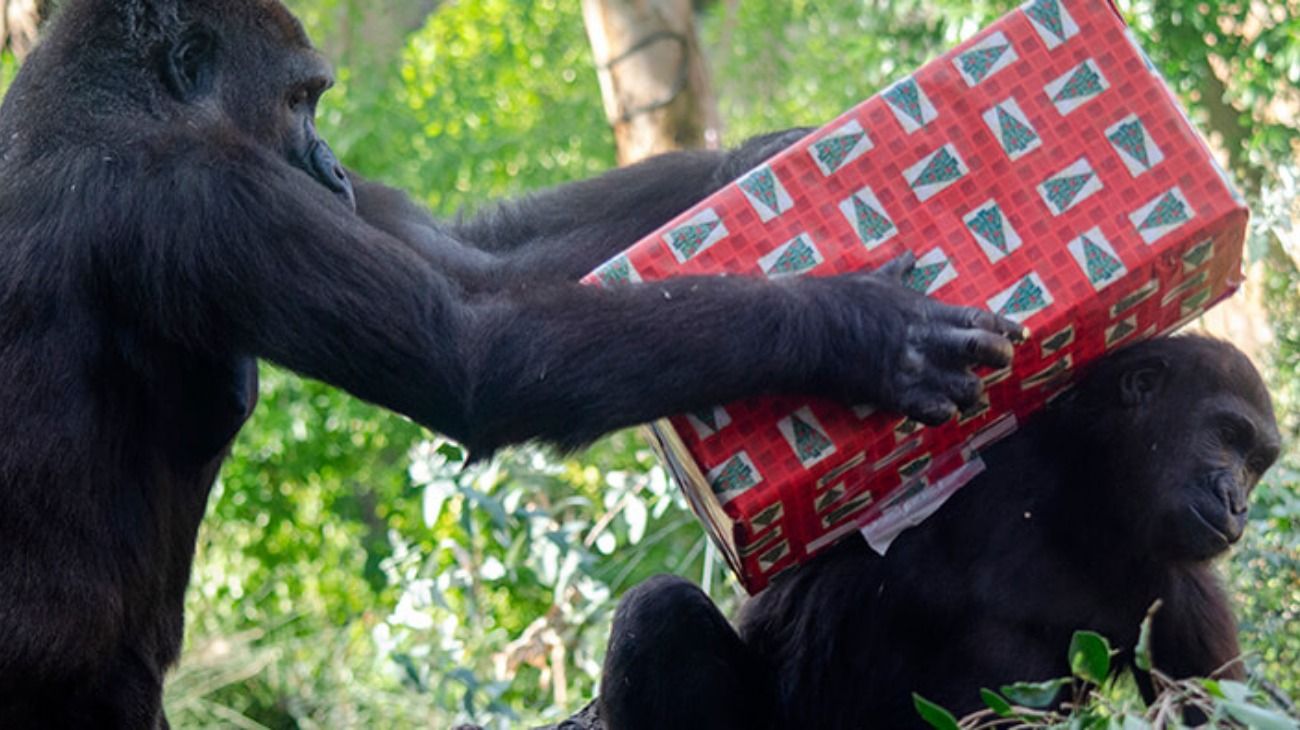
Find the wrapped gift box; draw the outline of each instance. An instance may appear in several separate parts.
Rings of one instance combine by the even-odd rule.
[[[1062,391],[1085,364],[1120,346],[1175,329],[1236,290],[1248,211],[1113,7],[1102,0],[1032,0],[956,49],[885,90],[708,199],[589,275],[588,282],[606,286],[684,275],[731,273],[758,276],[828,275],[878,267],[908,248],[920,259],[907,285],[947,302],[983,306],[1027,325],[1034,333],[1007,370],[987,374],[988,396],[976,409],[941,427],[925,428],[900,416],[804,398],[763,398],[728,404],[658,423],[652,433],[667,463],[743,584],[752,592],[846,534],[860,530],[881,551],[900,530],[922,519],[983,468],[977,455]]]

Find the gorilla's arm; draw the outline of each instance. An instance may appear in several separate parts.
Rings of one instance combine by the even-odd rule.
[[[481,451],[534,437],[573,447],[613,429],[748,394],[779,391],[812,393],[895,408],[931,422],[944,420],[979,389],[967,365],[1005,363],[1011,355],[1002,334],[1019,328],[976,310],[947,307],[915,294],[898,284],[898,273],[773,282],[748,278],[686,278],[610,291],[562,282],[475,291],[433,261],[433,254],[463,245],[434,228],[422,247],[413,247],[365,224],[311,179],[275,158],[252,150],[208,150],[154,166],[155,196],[135,195],[138,206],[170,196],[183,212],[167,226],[140,226],[145,251],[124,251],[107,270],[128,277],[116,290],[138,293],[135,308],[167,337],[195,347],[264,357],[408,415]],[[150,220],[146,206],[136,218]]]

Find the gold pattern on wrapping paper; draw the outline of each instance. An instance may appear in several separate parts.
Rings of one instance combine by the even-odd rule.
[[[1209,276],[1209,270],[1204,270],[1193,276],[1187,279],[1165,293],[1162,299],[1161,307],[1166,307],[1183,294],[1202,286],[1207,283]]]
[[[837,466],[817,480],[817,488],[821,489],[841,478],[845,474],[851,470],[865,463],[867,456],[865,450],[858,453],[843,463]]]
[[[987,388],[1007,380],[1012,374],[1012,367],[1010,366],[1005,368],[991,372],[982,379],[983,385]]]
[[[872,472],[879,472],[901,459],[909,453],[919,447],[921,443],[921,439],[917,438],[909,441],[899,446],[872,466]]]
[[[824,512],[835,504],[848,493],[844,482],[840,482],[815,499],[814,504],[815,510],[819,513]]]
[[[1187,274],[1207,264],[1214,259],[1215,251],[1214,239],[1209,239],[1188,249],[1182,256],[1184,274]]]
[[[738,554],[742,557],[748,557],[764,551],[784,538],[783,531],[779,524],[775,529],[767,533],[750,545],[738,549]]]
[[[1138,331],[1137,322],[1137,315],[1135,314],[1112,325],[1105,330],[1105,342],[1107,349],[1109,349],[1130,337]]]
[[[905,419],[895,426],[894,433],[896,441],[901,441],[915,434],[921,430],[923,425],[916,421],[909,418]]]
[[[777,545],[765,553],[759,556],[758,561],[761,572],[767,572],[778,562],[789,554],[790,550],[787,542],[783,540]]]
[[[1151,279],[1146,284],[1121,298],[1110,308],[1110,318],[1115,319],[1147,300],[1159,290],[1160,284],[1159,279]]]
[[[762,510],[751,519],[750,523],[756,534],[760,533],[773,525],[784,516],[783,502],[776,502],[776,503]]]
[[[1073,365],[1072,355],[1067,355],[1037,373],[1026,378],[1021,384],[1022,392],[1049,384],[1068,374]]]
[[[900,476],[904,479],[910,479],[916,476],[929,467],[933,460],[931,454],[925,454],[899,467],[898,471]]]
[[[828,529],[850,515],[868,507],[874,500],[874,496],[871,492],[867,491],[853,497],[840,506],[821,516],[822,529]]]
[[[1042,340],[1040,348],[1041,356],[1044,360],[1058,353],[1065,348],[1073,344],[1075,340],[1076,331],[1074,325],[1070,325],[1053,335]]]
[[[1181,315],[1186,317],[1196,313],[1207,303],[1211,295],[1211,290],[1209,287],[1188,296],[1181,304]]]

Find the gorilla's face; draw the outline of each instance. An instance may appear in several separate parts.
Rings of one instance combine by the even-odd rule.
[[[1257,371],[1241,353],[1225,343],[1190,336],[1140,345],[1116,356],[1117,362],[1104,377],[1112,399],[1109,413],[1097,427],[1111,430],[1105,437],[1115,461],[1111,471],[1119,518],[1134,526],[1134,532],[1148,543],[1142,547],[1167,560],[1203,561],[1221,553],[1242,537],[1246,522],[1249,496],[1261,477],[1279,456],[1280,438],[1267,391]]]
[[[172,95],[201,115],[215,112],[231,122],[242,134],[304,172],[335,194],[346,205],[355,209],[355,198],[350,180],[328,144],[317,132],[315,118],[320,95],[334,84],[333,72],[327,61],[313,49],[299,21],[277,0],[197,0],[184,5],[184,32],[160,51],[163,77]]]

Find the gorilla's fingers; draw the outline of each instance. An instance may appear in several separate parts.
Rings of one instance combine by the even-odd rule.
[[[984,365],[997,369],[1004,368],[1012,362],[1014,355],[1014,349],[1011,343],[1006,337],[981,329],[945,329],[932,340],[931,356],[942,363],[951,366]]]
[[[886,264],[875,273],[889,281],[900,281],[910,272],[914,269],[916,262],[916,255],[909,251],[903,253]]]
[[[934,395],[931,389],[917,389],[911,396],[904,399],[902,410],[904,414],[928,426],[936,426],[941,425],[956,417],[959,411],[958,406],[950,400],[941,396]]]
[[[930,384],[932,391],[936,391],[955,405],[959,411],[964,411],[974,406],[979,401],[984,389],[982,380],[969,371],[958,373],[947,374],[933,379]]]
[[[959,325],[964,328],[984,330],[1004,336],[1014,343],[1020,343],[1026,340],[1028,336],[1028,329],[1022,325],[977,307],[945,307],[938,317],[944,321]]]

